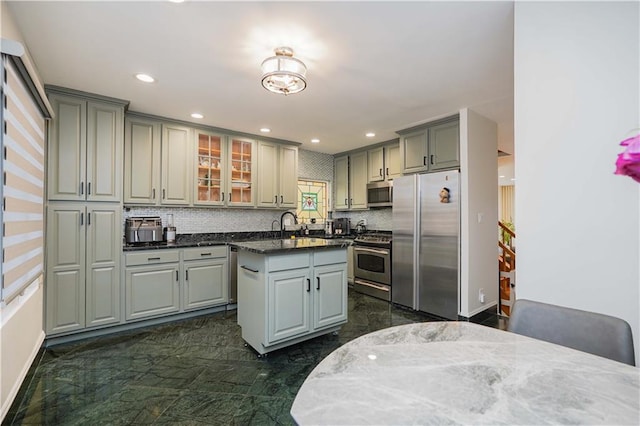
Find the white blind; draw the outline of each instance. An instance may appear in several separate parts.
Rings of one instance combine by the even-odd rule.
[[[515,223],[515,185],[509,185],[507,186],[500,186],[501,194],[500,219],[501,221]]]
[[[44,254],[44,217],[45,133],[45,120],[38,105],[14,64],[7,55],[2,55],[2,62],[2,237],[1,243],[2,253],[1,274],[2,272],[1,300],[8,303],[42,274]]]

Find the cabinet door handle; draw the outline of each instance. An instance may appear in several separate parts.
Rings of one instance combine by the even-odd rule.
[[[430,164],[433,165],[434,163],[434,155],[430,155]]]
[[[229,202],[232,202],[232,194],[230,191],[229,195],[229,199],[228,197]]]
[[[274,198],[274,204],[277,204],[277,195],[275,195]]]
[[[379,176],[383,176],[383,170],[381,167],[379,170]]]
[[[283,204],[283,197],[281,194],[280,199],[280,203]]]
[[[91,182],[88,182],[87,185],[87,195],[91,195]]]
[[[223,192],[221,193],[222,197],[221,201],[224,202],[225,200],[225,193]]]
[[[423,158],[423,166],[426,166],[427,165],[426,160],[427,162],[427,158],[425,155]]]
[[[308,277],[307,280],[307,290],[305,291],[310,292],[311,282],[311,281]]]
[[[85,213],[81,212],[80,219],[80,226],[83,226],[84,224],[84,214]]]
[[[89,213],[91,212],[87,213],[87,226],[90,226],[91,224],[91,213]]]
[[[353,199],[351,198],[349,202],[349,206],[353,205]]]
[[[316,289],[319,290],[320,290],[320,277],[316,277],[317,281],[317,284]]]
[[[386,171],[386,176],[389,176],[389,169],[387,166]]]
[[[84,182],[81,182],[80,187],[80,195],[84,195]]]
[[[179,272],[178,270],[174,271],[176,272],[176,281],[179,281]]]
[[[156,191],[154,187],[152,190],[152,199],[155,200],[156,196]]]
[[[162,194],[162,199],[166,199],[166,191],[163,187]]]
[[[348,200],[346,197],[345,200],[344,204],[347,205],[348,205]]]
[[[187,282],[189,280],[188,275],[188,270],[185,271],[185,276]]]
[[[243,269],[247,270],[254,273],[258,273],[260,271],[258,270],[252,269],[244,265],[239,266]]]

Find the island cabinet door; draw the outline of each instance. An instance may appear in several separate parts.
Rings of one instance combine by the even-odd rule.
[[[347,321],[347,263],[319,266],[314,267],[314,280],[313,284],[314,298],[314,329],[319,329],[343,323]]]
[[[305,334],[311,331],[310,320],[310,296],[313,289],[308,268],[269,273],[268,281],[268,339],[270,344],[282,340]]]

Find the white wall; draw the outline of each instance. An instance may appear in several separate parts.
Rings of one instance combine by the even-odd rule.
[[[516,2],[515,7],[515,149],[517,189],[516,208],[518,215],[518,282],[515,290],[518,297],[608,314],[622,318],[631,324],[635,338],[636,363],[640,365],[640,265],[640,185],[628,177],[613,175],[616,156],[621,150],[618,144],[632,129],[640,127],[639,65],[640,45],[639,28],[640,4],[636,2],[619,3],[607,2]]]
[[[498,303],[497,233],[498,209],[497,140],[497,124],[469,109],[462,109],[460,113],[461,204],[461,307],[460,314],[466,317],[470,317]],[[479,299],[480,288],[485,295],[485,302],[481,303]]]

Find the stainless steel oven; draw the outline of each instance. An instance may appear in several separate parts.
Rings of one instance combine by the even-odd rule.
[[[391,236],[387,234],[366,234],[355,238],[353,247],[354,255],[354,289],[359,292],[390,301],[391,285]]]

